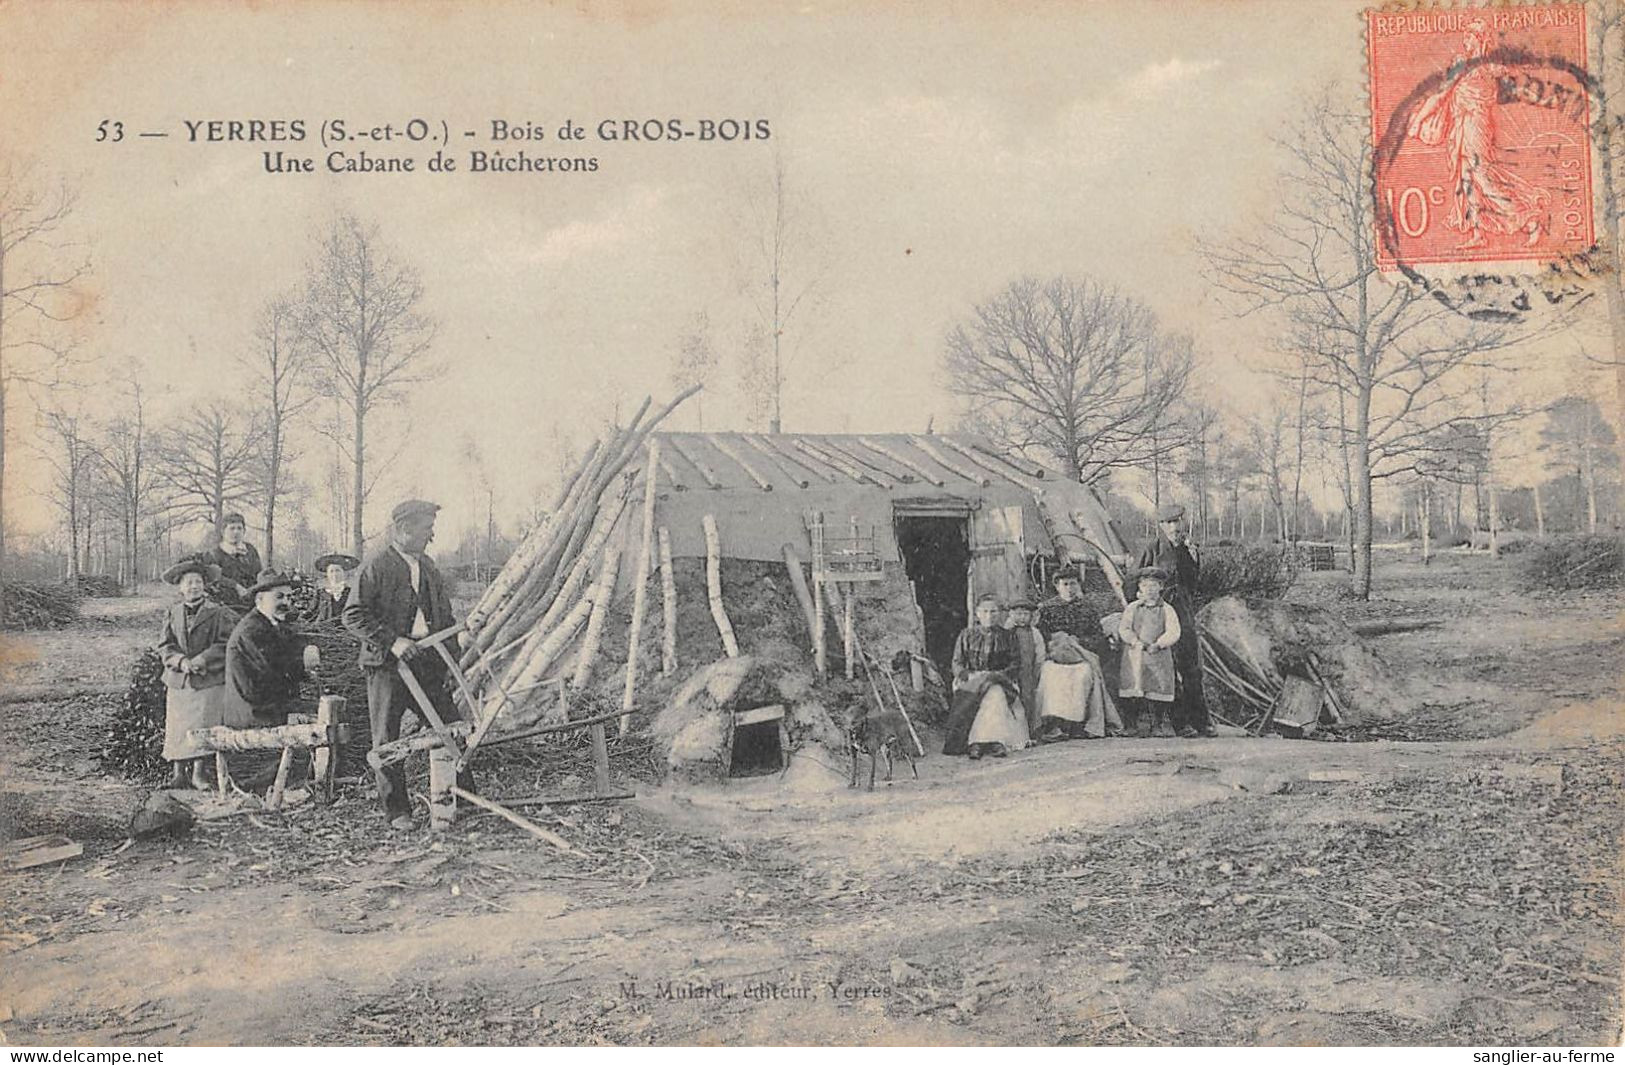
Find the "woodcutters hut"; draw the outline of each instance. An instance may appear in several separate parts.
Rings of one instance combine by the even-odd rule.
[[[736,727],[759,727],[776,759],[803,745],[840,749],[844,709],[868,700],[926,710],[939,701],[953,642],[983,592],[1009,599],[1042,591],[1042,569],[1057,556],[1123,555],[1123,544],[1093,490],[966,435],[850,434],[839,435],[657,432],[639,416],[632,427],[594,449],[558,498],[546,521],[529,535],[469,616],[462,662],[475,725],[453,729],[469,746],[564,722],[619,718],[621,731],[645,714],[677,770],[696,746],[717,775],[727,775]]]

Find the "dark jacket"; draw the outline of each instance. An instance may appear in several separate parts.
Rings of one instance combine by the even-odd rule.
[[[299,698],[299,684],[304,677],[303,652],[307,641],[295,625],[288,622],[274,624],[257,610],[245,615],[232,632],[226,647],[226,719],[230,720],[251,714],[257,725],[285,725],[289,711],[294,710]]]
[[[233,555],[217,545],[204,556],[206,561],[220,567],[221,577],[217,585],[221,601],[228,605],[247,610],[252,608],[252,598],[246,591],[255,584],[262,569],[262,563],[256,549],[250,544],[245,543],[243,555]]]
[[[210,600],[204,600],[188,618],[185,603],[176,602],[166,613],[157,648],[165,663],[164,682],[170,688],[204,689],[225,684],[225,663],[227,642],[239,617],[230,609]],[[202,672],[183,673],[171,664],[177,655],[203,667]]]
[[[336,599],[325,586],[317,590],[314,608],[309,619],[316,624],[341,622],[342,612],[351,595],[351,588],[347,584]]]
[[[420,556],[421,590],[413,590],[408,563],[394,546],[387,546],[364,559],[352,578],[350,597],[341,614],[345,627],[362,640],[358,662],[364,668],[393,667],[394,658],[389,649],[397,638],[410,637],[416,611],[421,603],[430,634],[455,625],[449,594],[440,571],[427,555]],[[444,644],[454,659],[461,653],[454,636]]]
[[[1165,597],[1180,613],[1182,624],[1194,613],[1200,566],[1195,553],[1188,544],[1176,546],[1160,533],[1141,550],[1138,560],[1138,568],[1160,567],[1171,575],[1172,581]]]
[[[1108,634],[1102,628],[1101,619],[1122,609],[1114,600],[1109,601],[1091,591],[1085,591],[1071,601],[1062,600],[1058,595],[1042,602],[1038,608],[1035,623],[1047,642],[1058,632],[1065,632],[1073,636],[1085,650],[1103,657],[1109,652]]]

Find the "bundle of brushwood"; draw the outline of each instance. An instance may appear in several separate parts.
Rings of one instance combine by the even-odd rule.
[[[688,389],[646,420],[651,401],[646,399],[628,426],[596,444],[561,488],[544,520],[526,537],[468,615],[461,667],[481,690],[485,713],[476,733],[481,736],[500,719],[499,733],[561,718],[566,711],[558,693],[569,661],[575,688],[584,684],[613,589],[626,536],[615,533],[632,497],[641,464],[637,460],[652,431],[684,400],[699,388]]]

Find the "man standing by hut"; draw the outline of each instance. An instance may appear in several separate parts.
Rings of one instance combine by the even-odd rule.
[[[257,581],[262,569],[261,559],[254,547],[246,541],[246,521],[240,512],[231,512],[223,516],[217,545],[204,556],[204,561],[218,567],[221,575],[218,584],[221,602],[240,611],[252,609],[254,602],[250,590]]]
[[[1211,723],[1205,701],[1198,629],[1195,617],[1197,587],[1200,565],[1195,547],[1189,540],[1185,525],[1185,508],[1171,503],[1162,507],[1157,513],[1158,533],[1141,551],[1138,560],[1139,571],[1158,569],[1165,571],[1170,579],[1163,596],[1177,613],[1182,635],[1173,650],[1175,667],[1180,681],[1180,691],[1174,707],[1176,732],[1182,736],[1201,735],[1211,737],[1217,734]]]
[[[373,749],[399,738],[403,714],[416,703],[399,672],[399,663],[412,670],[444,722],[461,718],[448,688],[448,672],[442,658],[431,648],[421,646],[417,641],[454,625],[451,603],[443,577],[425,551],[432,540],[438,505],[424,500],[408,500],[395,507],[391,514],[390,543],[366,558],[355,572],[351,593],[342,613],[344,625],[362,641],[359,660],[366,677]],[[376,771],[379,799],[393,828],[410,829],[413,823],[403,768],[398,763]],[[472,791],[475,781],[466,767],[458,776],[458,787]],[[453,660],[460,652],[454,636],[445,642]]]

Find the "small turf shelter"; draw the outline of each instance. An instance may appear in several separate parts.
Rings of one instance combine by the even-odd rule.
[[[910,643],[946,668],[946,656],[979,595],[991,592],[1005,602],[1027,595],[1044,595],[1048,561],[1060,554],[1091,558],[1090,543],[1116,557],[1126,548],[1098,496],[1089,487],[1036,464],[1005,455],[982,438],[967,434],[760,434],[729,432],[660,432],[655,524],[668,530],[673,558],[706,558],[705,516],[713,517],[722,557],[783,565],[787,545],[803,563],[818,563],[814,529],[823,526],[826,551],[871,555],[882,576],[860,592],[868,598],[905,596],[918,620],[885,644]]]

